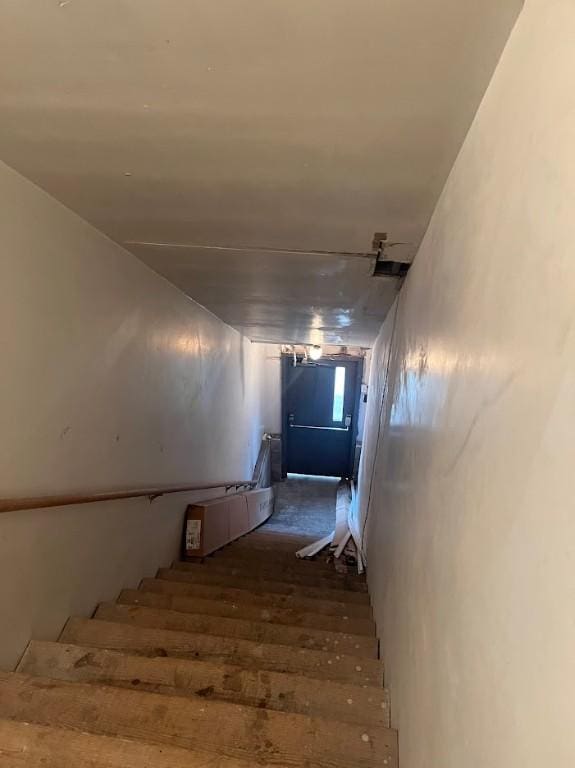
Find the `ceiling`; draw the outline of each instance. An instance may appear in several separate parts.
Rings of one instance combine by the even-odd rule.
[[[409,243],[389,251],[393,258],[411,260],[523,0],[175,0],[0,0],[0,158],[84,217],[226,321],[256,340],[371,345],[398,287],[393,279],[372,277],[373,261],[363,258],[247,251],[189,249],[186,244],[368,252],[374,231],[388,231],[390,239]]]

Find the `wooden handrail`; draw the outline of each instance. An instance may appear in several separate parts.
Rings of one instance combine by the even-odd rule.
[[[231,481],[227,482],[206,484],[197,484],[127,490],[79,494],[67,494],[48,496],[21,498],[0,498],[0,513],[90,503],[132,498],[148,497],[151,501],[158,497],[168,494],[216,489],[221,488],[229,489],[252,488],[256,483],[249,481]]]

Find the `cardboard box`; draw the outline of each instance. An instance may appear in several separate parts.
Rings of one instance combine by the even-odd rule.
[[[243,495],[246,497],[248,513],[248,530],[252,530],[267,520],[271,516],[274,506],[274,494],[272,488],[266,488],[247,492]]]
[[[264,488],[187,506],[186,516],[184,550],[187,557],[202,557],[211,553],[252,530],[267,520],[273,511],[274,492],[272,488]]]

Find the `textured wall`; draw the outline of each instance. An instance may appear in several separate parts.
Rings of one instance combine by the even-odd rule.
[[[575,4],[570,0],[528,0],[441,198],[413,268],[400,295],[368,522],[369,580],[384,651],[403,768],[567,768],[575,763],[573,704],[575,697],[575,512],[573,488],[575,403],[575,215]],[[384,367],[393,315],[384,325],[375,366]],[[369,430],[378,429],[373,410]]]

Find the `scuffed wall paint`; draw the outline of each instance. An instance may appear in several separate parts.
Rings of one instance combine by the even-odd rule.
[[[565,768],[575,765],[575,739],[572,714],[575,695],[575,512],[573,486],[575,403],[575,223],[575,5],[571,0],[533,0],[527,2],[440,200],[419,253],[400,296],[367,527],[370,588],[391,692],[394,727],[399,727],[402,768],[534,768],[547,764]],[[381,378],[388,348],[389,325],[383,328],[373,365]],[[368,429],[377,430],[377,409],[374,403]]]
[[[261,404],[265,367],[264,352],[62,206],[4,165],[0,165],[0,346],[2,353],[0,381],[0,497],[14,497],[97,491],[186,483],[251,479],[264,428]],[[11,668],[30,637],[53,639],[71,612],[90,614],[97,600],[106,599],[177,556],[185,507],[194,497],[189,494],[160,498],[151,505],[146,499],[0,515],[0,668]]]

